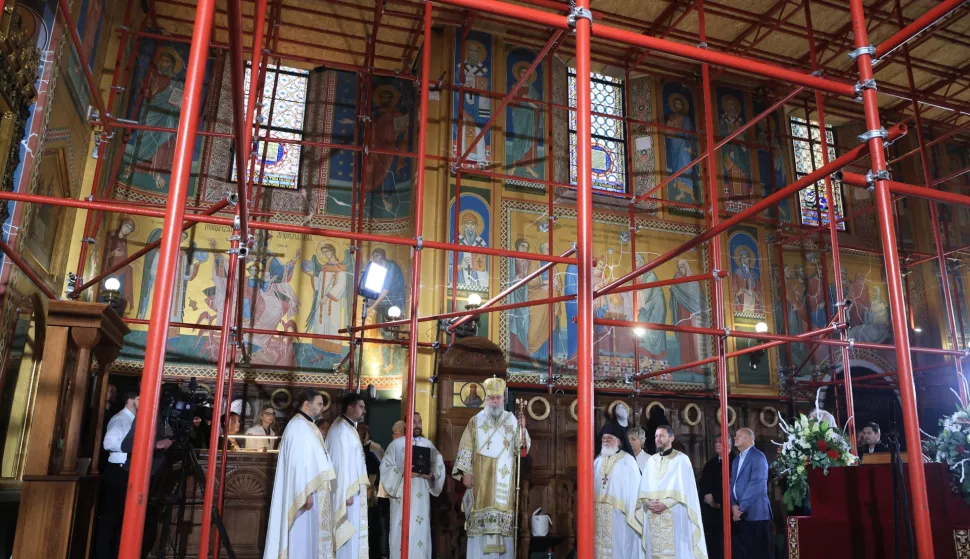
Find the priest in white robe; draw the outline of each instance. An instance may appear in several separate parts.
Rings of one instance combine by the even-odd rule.
[[[357,393],[349,393],[342,399],[342,414],[333,424],[328,433],[327,440],[327,447],[336,472],[335,488],[332,495],[333,511],[334,540],[337,559],[367,559],[369,555],[368,535],[367,490],[370,484],[366,469],[362,444],[356,426],[363,418],[366,411],[366,406],[363,396]]]
[[[641,474],[636,459],[622,449],[622,442],[627,436],[621,427],[609,422],[602,431],[600,455],[594,460],[594,499],[595,555],[596,559],[635,559],[640,556],[642,527],[636,515]]]
[[[422,436],[422,419],[419,413],[415,413],[412,420],[413,445],[430,449],[431,459],[431,473],[427,475],[412,473],[409,524],[409,547],[408,558],[413,559],[432,559],[432,548],[430,516],[430,496],[440,496],[446,476],[445,466],[441,455],[430,441]],[[403,504],[405,445],[408,439],[402,436],[393,440],[385,452],[381,465],[381,484],[391,500],[390,558],[397,559],[401,558],[401,549]]]
[[[288,423],[282,435],[275,478],[263,557],[267,559],[292,558],[307,558],[330,559],[334,558],[331,489],[331,485],[336,476],[322,437],[314,422],[323,409],[323,399],[319,392],[305,389],[298,398],[298,412]]]
[[[528,452],[531,442],[523,418],[519,419],[504,409],[506,383],[503,379],[491,378],[483,382],[486,394],[486,407],[470,420],[462,436],[452,475],[468,489],[463,500],[463,511],[466,517],[467,547],[466,559],[515,559],[513,526],[514,522],[516,481],[519,475],[517,455]]]
[[[637,517],[643,527],[642,548],[647,559],[707,559],[706,544],[702,523],[699,499],[692,466],[688,457],[672,448],[674,437],[673,429],[667,424],[656,428],[655,435],[657,453],[650,456],[642,476],[638,498],[640,505],[637,512]]]

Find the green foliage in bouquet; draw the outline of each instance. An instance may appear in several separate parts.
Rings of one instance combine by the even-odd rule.
[[[970,409],[959,405],[957,411],[951,415],[940,419],[939,423],[942,428],[941,432],[937,437],[924,440],[922,444],[924,455],[935,462],[948,464],[951,476],[951,483],[954,493],[962,495],[964,501],[970,504],[970,476],[967,471],[967,465],[970,460]]]
[[[827,421],[807,417],[802,414],[791,425],[780,419],[781,427],[786,436],[785,440],[778,444],[781,448],[777,458],[771,466],[779,481],[784,481],[783,500],[789,512],[804,505],[808,497],[808,470],[814,468],[821,468],[826,476],[830,467],[852,465],[858,461],[858,457],[852,454],[844,433],[832,426]]]

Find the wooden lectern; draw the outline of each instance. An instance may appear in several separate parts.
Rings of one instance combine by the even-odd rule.
[[[68,301],[51,301],[47,310],[45,342],[27,442],[21,501],[13,556],[20,558],[87,558],[91,546],[100,482],[98,462],[106,394],[106,377],[109,366],[117,358],[129,330],[115,311],[106,304]]]

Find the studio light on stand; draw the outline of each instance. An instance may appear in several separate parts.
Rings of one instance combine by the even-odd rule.
[[[109,277],[104,281],[101,293],[102,298],[118,315],[123,315],[125,309],[126,301],[122,298],[121,291],[121,284],[120,280],[114,277]]]
[[[385,299],[381,299],[387,277],[387,268],[371,260],[364,269],[357,286],[359,295],[364,299],[361,314],[361,328],[365,325],[369,309],[376,304],[378,313],[378,322],[386,322],[391,308],[390,303]],[[357,391],[360,392],[363,360],[363,343],[358,343],[359,358],[357,362]],[[363,338],[363,330],[361,330],[361,341]]]

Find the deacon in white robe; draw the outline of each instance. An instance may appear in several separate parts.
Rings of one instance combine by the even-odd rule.
[[[323,400],[318,391],[306,390],[299,396],[299,411],[287,424],[281,440],[263,557],[267,559],[304,558],[333,559],[331,484],[336,476],[322,437],[313,420],[322,412]]]
[[[594,462],[594,498],[595,558],[600,559],[634,559],[640,556],[642,527],[636,517],[637,499],[641,476],[638,464],[632,456],[621,449],[621,442],[626,435],[618,425],[608,423],[601,437],[601,452]]]
[[[665,425],[657,428],[655,434],[657,453],[650,457],[641,479],[637,517],[643,527],[642,548],[647,559],[675,558],[680,559],[706,559],[707,555],[698,494],[690,459],[684,454],[672,449],[674,435],[671,427]]]
[[[327,437],[327,447],[336,472],[335,488],[332,494],[334,538],[337,559],[364,559],[369,558],[367,500],[367,490],[370,484],[366,469],[362,444],[356,426],[363,418],[367,408],[362,395],[350,392],[342,401],[342,415],[332,424]]]
[[[470,420],[462,436],[452,476],[461,481],[467,489],[462,506],[466,518],[467,546],[466,559],[515,559],[513,527],[518,469],[516,456],[523,451],[528,452],[531,442],[523,423],[511,413],[504,410],[506,381],[498,378],[490,378],[483,382],[486,394],[486,407]]]
[[[432,559],[432,547],[430,517],[430,496],[439,496],[443,487],[446,475],[443,459],[432,443],[422,436],[422,417],[415,412],[412,423],[414,446],[429,448],[431,456],[431,474],[425,475],[412,473],[409,521],[409,548],[408,557],[412,559]],[[394,439],[385,451],[381,466],[381,484],[391,501],[390,559],[398,559],[401,555],[401,543],[403,520],[403,507],[405,446],[407,438],[402,436]]]

